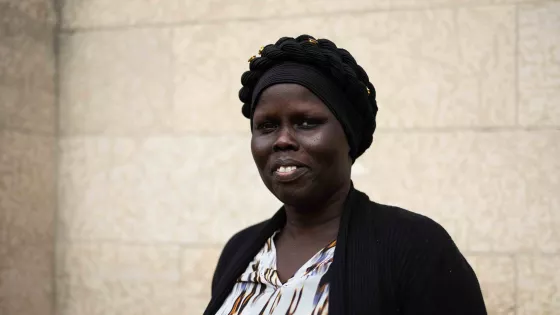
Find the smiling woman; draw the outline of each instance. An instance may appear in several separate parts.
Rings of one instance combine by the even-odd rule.
[[[244,104],[242,112],[251,122],[251,149],[256,166],[265,185],[284,205],[271,219],[248,228],[234,235],[226,245],[219,260],[212,283],[212,298],[204,314],[213,315],[257,314],[262,315],[290,314],[297,315],[333,314],[338,315],[363,314],[427,314],[436,315],[464,314],[474,315],[487,314],[476,276],[445,230],[431,219],[409,211],[376,203],[354,188],[351,179],[352,164],[372,144],[377,108],[374,88],[365,72],[349,53],[328,40],[303,35],[296,38],[281,38],[276,44],[263,47],[259,57],[250,58],[250,70],[243,74],[239,97]]]
[[[262,179],[269,190],[286,205],[298,205],[306,207],[308,211],[326,195],[337,195],[338,190],[347,195],[350,184],[349,180],[352,161],[349,155],[349,147],[342,127],[336,118],[317,96],[303,86],[295,84],[277,84],[266,89],[261,96],[253,117],[253,134],[251,144],[253,156]],[[321,211],[318,215],[325,215]]]

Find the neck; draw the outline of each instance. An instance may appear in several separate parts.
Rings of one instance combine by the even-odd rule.
[[[345,200],[350,190],[351,182],[343,184],[332,193],[329,198],[320,203],[315,203],[311,206],[309,205],[303,206],[285,205],[286,217],[286,225],[282,232],[294,238],[303,237],[315,237],[323,235],[328,238],[335,238],[338,232],[338,229],[343,210]]]

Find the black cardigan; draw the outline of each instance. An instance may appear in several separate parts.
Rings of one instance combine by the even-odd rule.
[[[438,224],[427,217],[398,208],[374,203],[364,194],[352,188],[344,205],[333,263],[326,275],[330,282],[329,315],[389,315],[394,314],[459,315],[487,315],[479,284],[475,274],[446,231]],[[214,315],[228,296],[236,281],[273,232],[283,227],[286,220],[285,212],[281,208],[271,219],[243,230],[232,237],[226,245],[219,259],[212,283],[212,299],[203,315]]]

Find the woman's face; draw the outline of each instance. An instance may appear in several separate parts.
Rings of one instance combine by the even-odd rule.
[[[349,146],[342,126],[322,101],[305,87],[295,84],[276,84],[263,91],[253,116],[251,147],[252,153],[261,177],[268,189],[284,204],[295,206],[313,205],[324,201],[350,181],[351,159],[349,155]]]

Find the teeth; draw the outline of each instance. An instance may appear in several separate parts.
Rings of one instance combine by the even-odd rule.
[[[295,166],[285,166],[287,167],[282,166],[278,168],[277,172],[282,173],[288,173],[293,171],[297,169],[297,167]]]

